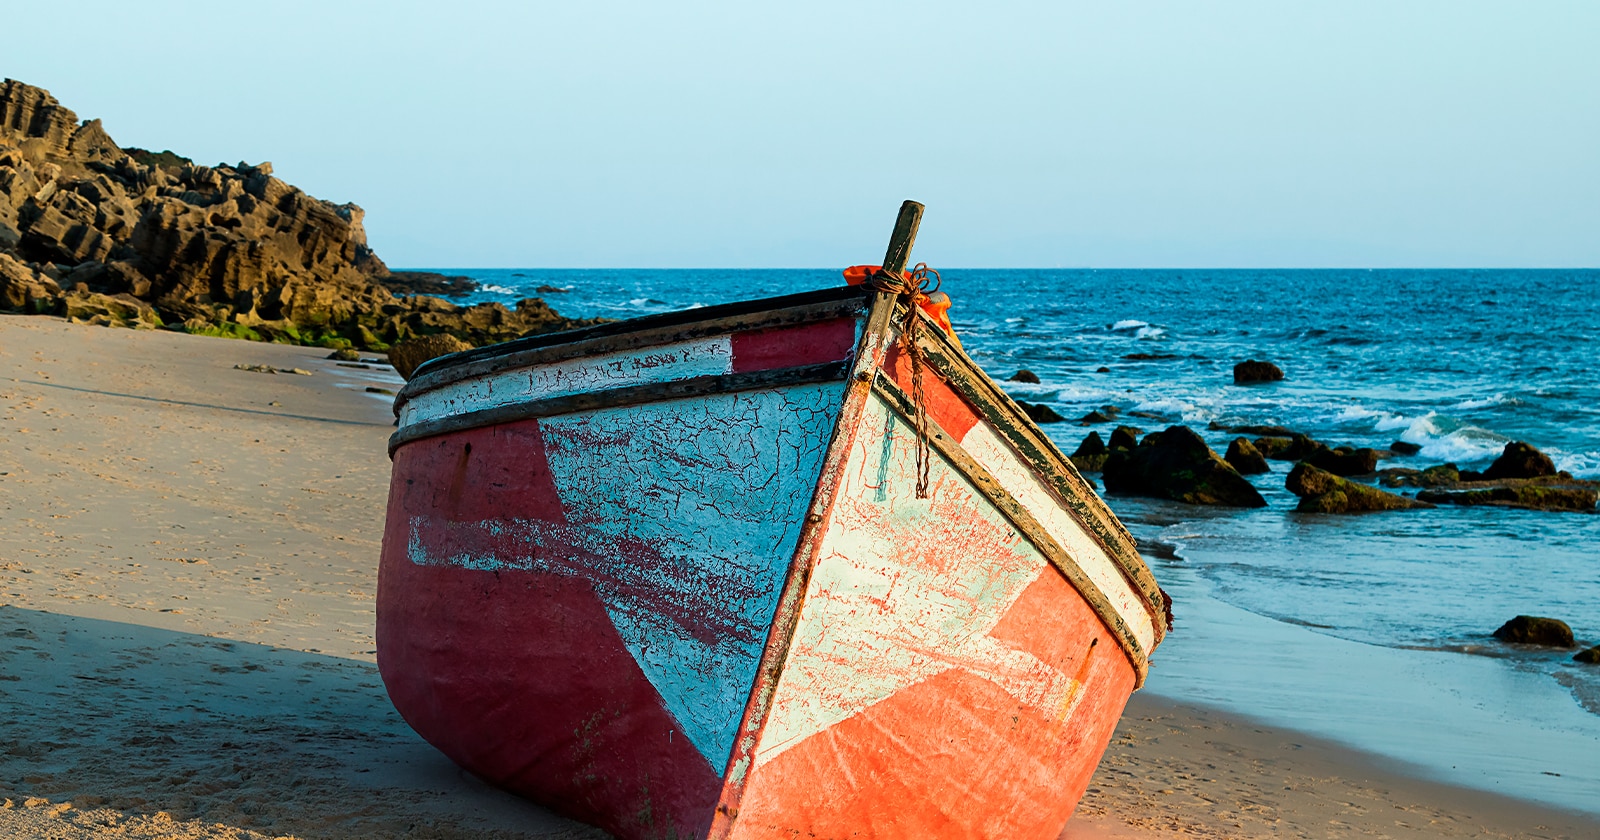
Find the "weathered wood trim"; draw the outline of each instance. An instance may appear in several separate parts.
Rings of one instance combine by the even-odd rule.
[[[1157,645],[1166,633],[1167,603],[1155,578],[1139,555],[1132,537],[1072,464],[1014,401],[939,331],[919,319],[918,343],[928,364],[975,408],[1045,482],[1090,537],[1102,547],[1152,614]]]
[[[891,295],[875,294],[851,368],[840,416],[826,455],[817,488],[801,532],[741,723],[723,776],[724,782],[707,840],[723,840],[732,832],[751,770],[793,640],[811,576],[817,564],[845,471],[871,392],[871,383],[885,356],[894,299]]]
[[[927,421],[929,445],[949,462],[952,467],[972,484],[1073,586],[1117,639],[1137,674],[1135,688],[1142,686],[1148,671],[1148,656],[1132,629],[1106,595],[1024,505],[1011,495],[989,471],[962,448],[958,441],[929,417]],[[875,376],[874,391],[913,428],[917,419],[912,399],[887,376]]]
[[[616,322],[578,330],[534,336],[429,360],[421,366],[396,397],[394,408],[397,417],[403,404],[414,395],[454,382],[510,369],[551,363],[575,358],[743,331],[795,325],[841,317],[859,317],[869,305],[864,291],[854,286],[683,311]]]
[[[912,200],[905,200],[900,208],[882,266],[883,270],[893,275],[897,275],[904,270],[909,261],[925,206]]]
[[[390,457],[402,445],[420,439],[483,426],[616,406],[642,404],[667,400],[845,379],[850,362],[841,361],[806,366],[715,376],[705,376],[610,389],[520,403],[409,425],[391,435],[389,446]]]

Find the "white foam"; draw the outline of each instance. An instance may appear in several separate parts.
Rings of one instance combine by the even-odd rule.
[[[1374,431],[1385,431],[1404,430],[1400,436],[1402,440],[1420,444],[1429,437],[1440,434],[1441,430],[1435,420],[1437,413],[1431,411],[1420,417],[1408,417],[1404,415],[1379,413],[1380,419],[1374,425]]]
[[[1157,338],[1166,334],[1166,330],[1160,327],[1144,326],[1137,329],[1135,336],[1136,339],[1145,340]]]
[[[1335,422],[1343,423],[1378,418],[1379,429],[1383,428],[1380,424],[1395,417],[1396,415],[1359,406],[1350,406],[1344,408],[1333,418]]]
[[[1466,400],[1454,406],[1453,410],[1471,410],[1509,404],[1516,404],[1517,400],[1509,398],[1504,394],[1497,394],[1488,398]]]
[[[1108,328],[1113,331],[1134,330],[1150,326],[1148,322],[1134,319],[1126,319],[1117,321]]]
[[[495,294],[508,295],[516,295],[521,293],[516,289],[504,286],[492,284],[483,284],[478,287],[479,291]]]
[[[1435,439],[1423,441],[1410,441],[1422,445],[1420,456],[1436,460],[1464,463],[1490,459],[1501,454],[1508,439],[1485,429],[1469,426]]]
[[[1550,455],[1557,469],[1568,472],[1577,478],[1590,479],[1600,478],[1600,452],[1587,452],[1567,454],[1556,450],[1547,450],[1546,454]]]

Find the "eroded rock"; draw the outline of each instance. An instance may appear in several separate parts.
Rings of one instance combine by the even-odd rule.
[[[1431,503],[1467,506],[1492,506],[1556,512],[1594,512],[1600,495],[1596,490],[1582,487],[1559,487],[1525,483],[1514,485],[1462,490],[1434,489],[1425,490],[1418,494],[1418,498]]]
[[[1237,437],[1231,441],[1224,459],[1239,472],[1244,475],[1259,474],[1269,472],[1270,468],[1265,457],[1247,438]]]
[[[1244,507],[1264,507],[1266,503],[1251,484],[1189,428],[1179,425],[1146,436],[1133,450],[1113,449],[1103,467],[1103,482],[1109,492],[1168,499],[1190,504]]]
[[[396,296],[388,286],[452,293],[467,279],[391,272],[368,246],[360,206],[318,200],[274,176],[270,163],[200,166],[179,155],[120,149],[98,120],[83,122],[43,90],[8,79],[0,87],[0,252],[0,310],[67,315],[78,320],[122,326],[172,325],[178,330],[230,337],[377,350],[409,338],[445,332],[477,345],[586,324],[559,316],[539,299],[522,300],[513,308],[489,303],[465,308],[423,295]]]
[[[1296,510],[1300,512],[1344,514],[1395,510],[1432,508],[1432,504],[1391,493],[1340,477],[1306,462],[1300,462],[1286,477],[1286,488],[1301,498]]]
[[[396,371],[405,379],[409,380],[417,367],[428,360],[453,353],[472,349],[472,345],[452,335],[446,334],[435,334],[402,342],[390,348],[388,352],[388,359]]]

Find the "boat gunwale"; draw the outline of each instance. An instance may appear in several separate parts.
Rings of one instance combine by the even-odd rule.
[[[669,400],[844,380],[849,364],[848,360],[784,368],[706,376],[591,391],[543,399],[526,401],[409,424],[391,434],[388,446],[390,458],[403,445],[419,440],[470,429],[524,420],[620,406],[642,405]]]
[[[421,365],[394,399],[393,410],[397,418],[404,404],[415,396],[453,383],[505,371],[616,351],[623,351],[718,335],[826,320],[832,317],[863,317],[870,304],[862,288],[845,286],[650,315],[571,330],[536,335],[430,359]]]

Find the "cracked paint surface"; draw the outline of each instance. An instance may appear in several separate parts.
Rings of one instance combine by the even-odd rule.
[[[931,467],[930,499],[918,500],[904,478],[914,474],[915,435],[876,397],[863,418],[864,427],[847,473],[850,489],[839,496],[808,593],[757,758],[758,766],[797,743],[908,687],[950,669],[961,668],[990,681],[1020,701],[1065,718],[1076,693],[1072,679],[1031,654],[1002,643],[990,634],[1024,591],[1048,566],[1046,559],[937,455]]]
[[[558,520],[521,517],[458,520],[425,513],[408,518],[407,556],[411,563],[503,573],[534,572],[579,578],[590,583],[626,646],[690,741],[718,771],[727,759],[832,428],[843,392],[839,384],[829,383],[584,412],[540,421],[543,453],[564,516]]]
[[[915,440],[912,430],[876,395],[869,398],[795,628],[729,838],[858,836],[884,838],[1056,837],[1087,783],[1134,683],[1133,668],[1098,616],[1052,564],[961,475],[937,453],[930,465],[930,499],[915,499]]]

